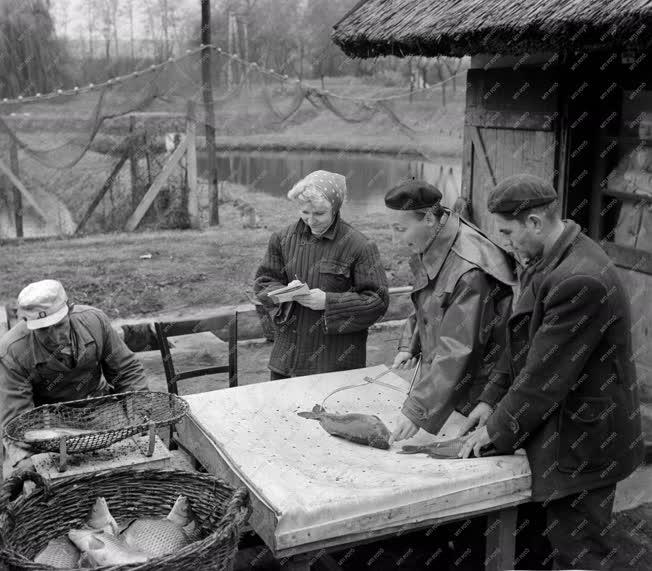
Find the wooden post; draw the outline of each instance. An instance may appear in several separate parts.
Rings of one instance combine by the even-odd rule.
[[[211,205],[211,224],[219,224],[218,181],[217,163],[215,137],[215,122],[212,83],[212,48],[210,47],[211,39],[210,6],[210,0],[201,0],[202,13],[201,42],[204,47],[202,51],[202,85],[203,101],[205,109],[205,116],[204,120],[205,128],[206,150],[208,162],[208,171],[209,193]]]
[[[517,507],[516,506],[489,513],[487,517],[486,551],[485,560],[485,571],[502,571],[514,568],[515,532],[517,516]]]
[[[187,148],[186,152],[188,199],[187,205],[191,228],[197,228],[204,229],[207,225],[206,207],[207,197],[203,196],[200,199],[197,181],[196,137],[196,102],[188,99],[187,106],[186,131]],[[202,194],[205,194],[205,186],[202,186]]]
[[[110,174],[90,204],[79,223],[75,231],[75,235],[80,234],[93,213],[105,195],[112,187],[113,183],[126,161],[131,155],[131,141],[130,141],[119,160],[114,166]]]
[[[23,237],[23,213],[22,196],[18,188],[14,184],[13,189],[14,213],[15,219],[16,237],[21,238]],[[18,148],[16,142],[12,141],[10,149],[10,167],[13,173],[19,178]]]
[[[131,231],[135,230],[158,194],[174,167],[180,160],[186,151],[187,145],[187,140],[184,136],[184,138],[169,158],[145,194],[142,200],[125,224],[125,231]]]
[[[0,169],[7,177],[11,182],[20,192],[23,198],[25,198],[42,220],[47,221],[47,217],[44,211],[38,204],[36,200],[16,175],[12,171],[10,167],[0,159]]]
[[[136,208],[136,207],[142,198],[140,190],[138,171],[138,158],[137,145],[133,135],[135,128],[135,117],[132,113],[129,118],[130,146],[129,158],[130,166],[131,184],[132,204],[132,208]]]

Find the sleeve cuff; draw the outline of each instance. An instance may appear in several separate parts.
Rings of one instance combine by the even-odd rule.
[[[495,408],[502,398],[503,392],[500,388],[489,382],[479,396],[477,400],[484,402]]]
[[[437,416],[429,417],[425,409],[415,400],[408,396],[403,405],[402,409],[402,413],[420,428],[431,434],[437,434],[447,419],[448,415],[443,420]]]
[[[511,415],[504,407],[499,406],[490,416],[487,421],[486,425],[489,436],[496,449],[502,451],[511,451],[520,448],[527,434],[521,434],[521,428],[518,420]]]

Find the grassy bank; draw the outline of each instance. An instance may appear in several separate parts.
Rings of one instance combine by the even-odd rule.
[[[294,209],[287,200],[248,190],[241,186],[226,184],[222,194],[229,201],[221,205],[221,224],[206,231],[173,231],[105,234],[78,238],[7,244],[0,248],[0,263],[3,269],[3,278],[0,282],[0,300],[13,300],[24,285],[35,280],[53,278],[61,280],[68,290],[71,298],[80,303],[90,303],[103,309],[113,318],[145,315],[184,308],[248,302],[252,287],[252,276],[263,255],[271,232],[296,219]],[[410,284],[408,264],[398,246],[393,245],[386,213],[378,212],[368,215],[349,211],[345,205],[344,218],[377,242],[392,286]],[[260,219],[258,228],[246,228],[249,219],[241,214],[244,202],[254,205]],[[144,254],[151,254],[151,259],[140,259]]]

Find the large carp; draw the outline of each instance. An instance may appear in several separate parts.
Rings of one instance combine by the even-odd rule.
[[[354,442],[385,450],[389,449],[390,432],[379,417],[372,415],[354,413],[348,414],[335,414],[327,413],[320,405],[314,405],[312,412],[299,412],[298,415],[304,418],[318,420],[325,431],[332,435]]]

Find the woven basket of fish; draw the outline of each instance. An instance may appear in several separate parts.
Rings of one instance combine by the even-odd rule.
[[[11,440],[27,443],[33,450],[40,452],[59,452],[62,438],[68,453],[78,453],[104,448],[131,436],[145,432],[151,427],[158,428],[165,427],[178,422],[187,414],[188,404],[181,398],[168,392],[141,391],[115,394],[74,401],[43,405],[21,414],[7,423],[5,427],[5,436]]]
[[[34,472],[25,472],[7,479],[0,493],[0,569],[48,571],[54,569],[74,569],[97,568],[106,571],[125,569],[143,571],[223,571],[232,570],[240,536],[251,510],[248,492],[245,488],[234,488],[219,478],[207,474],[164,469],[139,471],[123,470],[71,477],[51,483]],[[27,479],[36,483],[35,489],[28,495],[21,493]]]

